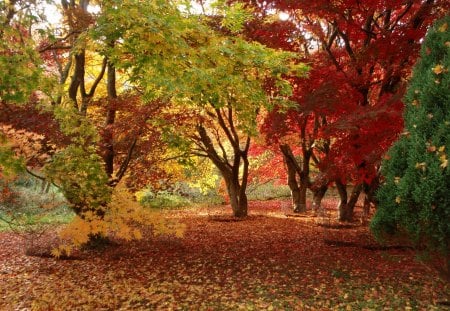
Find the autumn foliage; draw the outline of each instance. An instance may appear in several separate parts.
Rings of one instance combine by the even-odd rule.
[[[0,303],[4,308],[65,309],[85,308],[135,310],[158,309],[179,309],[218,310],[224,309],[293,310],[318,309],[323,310],[376,308],[404,309],[405,307],[444,310],[443,302],[448,298],[448,287],[436,278],[436,274],[416,260],[413,252],[407,245],[393,244],[383,246],[376,244],[364,227],[356,226],[338,230],[321,226],[317,224],[328,218],[288,217],[280,210],[280,204],[290,204],[286,201],[250,202],[250,217],[240,220],[230,217],[231,209],[220,206],[166,213],[164,218],[181,220],[187,228],[182,239],[167,235],[152,236],[145,233],[142,240],[127,243],[119,242],[111,247],[93,252],[77,251],[69,260],[24,256],[18,238],[8,233],[0,233],[0,294]],[[331,212],[335,203],[327,199],[322,203]],[[48,236],[42,244],[50,242]]]
[[[309,180],[309,170],[303,164],[309,161],[321,171],[321,180],[328,184],[335,183],[341,195],[341,202],[339,206],[341,220],[351,220],[355,200],[364,189],[367,202],[373,201],[373,193],[379,182],[379,169],[382,157],[402,129],[402,97],[422,40],[431,23],[449,9],[447,1],[392,1],[388,3],[373,1],[358,2],[350,1],[331,2],[327,1],[245,1],[254,9],[256,21],[250,22],[247,28],[249,38],[263,42],[270,46],[298,52],[312,66],[308,80],[293,79],[294,91],[292,98],[297,105],[284,116],[276,113],[269,114],[264,129],[269,131],[269,136],[281,137],[296,133],[296,140],[289,142],[290,149],[301,147],[297,155],[284,152],[286,163],[292,163],[291,189],[299,194],[294,206],[305,205],[305,189],[316,184],[313,179]],[[267,12],[284,13],[289,18],[285,21],[273,21],[273,17]],[[351,195],[347,195],[347,185],[354,185]],[[297,164],[293,156],[303,160]]]
[[[386,308],[425,308],[428,304],[439,305],[436,289],[443,290],[410,255],[411,249],[427,250],[434,265],[443,258],[448,267],[449,244],[448,167],[448,21],[431,24],[448,13],[449,4],[446,0],[340,1],[237,0],[183,1],[104,0],[91,3],[85,0],[62,1],[55,7],[61,15],[60,21],[51,25],[44,11],[51,5],[48,1],[12,0],[0,3],[0,219],[9,220],[14,214],[28,216],[26,208],[47,211],[65,206],[70,212],[71,221],[42,231],[46,250],[36,255],[76,260],[74,266],[51,259],[25,259],[9,248],[9,233],[0,233],[0,259],[7,259],[6,268],[0,265],[0,279],[18,277],[12,283],[0,282],[0,295],[8,304],[30,309],[80,308],[71,298],[79,292],[81,301],[100,309],[155,308],[292,309],[350,307],[372,309],[386,302]],[[227,217],[215,207],[163,213],[141,203],[142,193],[154,198],[189,186],[201,188],[205,185],[225,196]],[[288,184],[292,201],[249,202],[248,188],[265,184],[275,187]],[[366,226],[374,208],[378,209],[371,228],[380,236],[397,231],[413,239],[413,246],[406,239],[381,245],[371,239]],[[50,189],[61,197],[55,204],[39,204],[18,184],[40,184],[42,197]],[[106,243],[121,245],[93,257],[88,248]],[[61,300],[54,298],[58,286],[65,287]],[[87,281],[89,291],[69,284]],[[24,299],[27,289],[34,295]],[[96,297],[89,290],[99,289]],[[420,284],[408,284],[419,278]]]

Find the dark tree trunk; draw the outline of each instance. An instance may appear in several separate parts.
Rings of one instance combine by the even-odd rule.
[[[368,218],[370,213],[370,209],[371,203],[366,193],[364,197],[363,209],[362,216],[361,215],[361,220],[362,224],[367,224],[368,222]]]
[[[344,184],[340,181],[336,181],[336,187],[338,191],[340,199],[340,201],[338,207],[338,217],[339,221],[348,221],[348,211],[347,202],[348,198],[347,189],[346,185]]]
[[[229,196],[230,200],[230,204],[233,212],[233,216],[238,217],[246,217],[248,214],[248,202],[246,194],[244,189],[237,183],[233,177],[223,173],[224,178],[227,188],[227,192]]]
[[[351,222],[353,219],[354,208],[358,200],[360,194],[362,190],[362,183],[354,187],[349,199],[348,197],[347,186],[340,181],[336,181],[336,185],[340,198],[340,203],[338,207],[338,217],[339,221],[346,221]]]
[[[358,184],[358,185],[354,187],[350,196],[350,198],[347,204],[349,211],[349,216],[351,220],[353,219],[353,215],[354,209],[361,193],[363,188],[363,184]]]
[[[380,174],[378,173],[373,180],[372,180],[370,184],[364,183],[363,186],[365,197],[364,195],[363,213],[361,218],[363,218],[361,220],[363,224],[367,224],[371,205],[376,206],[376,202],[375,193],[378,188],[379,188],[380,184]]]
[[[302,213],[306,212],[307,208],[306,201],[307,196],[307,192],[308,186],[303,183],[300,184],[299,193],[300,195],[298,204],[296,209],[294,209],[294,212],[297,213]]]
[[[319,187],[314,189],[313,192],[313,198],[312,209],[314,213],[317,213],[322,214],[323,212],[321,204],[322,200],[324,197],[328,189],[328,187],[327,185],[323,185]]]
[[[201,150],[205,156],[209,158],[219,170],[224,179],[229,197],[234,217],[246,217],[248,214],[248,201],[246,193],[248,178],[248,171],[249,165],[248,156],[248,152],[250,145],[250,137],[247,135],[243,149],[240,144],[240,139],[233,124],[233,113],[231,107],[229,107],[227,113],[219,109],[215,109],[219,123],[226,135],[233,148],[232,158],[228,156],[225,149],[220,141],[220,137],[215,138],[219,146],[217,150],[209,134],[201,123],[197,126],[198,134],[198,141],[201,142]],[[220,150],[221,154],[217,151]]]
[[[284,162],[285,162],[288,175],[288,185],[291,191],[291,195],[292,199],[294,213],[302,213],[306,212],[306,200],[307,190],[309,186],[309,156],[304,157],[303,166],[304,167],[300,167],[289,145],[285,144],[284,145],[280,145],[280,149],[283,155]],[[305,171],[305,166],[308,168]]]
[[[297,171],[294,164],[293,163],[292,159],[283,152],[284,161],[286,165],[287,173],[287,182],[291,192],[291,196],[293,207],[294,212],[299,212],[301,209],[302,201],[302,197],[301,193],[300,188],[298,185],[297,176]],[[306,206],[306,200],[304,203]]]
[[[109,178],[111,178],[113,174],[114,170],[114,159],[115,155],[114,144],[114,139],[112,130],[111,126],[112,127],[115,121],[116,114],[116,110],[112,106],[111,102],[108,103],[109,106],[107,112],[105,126],[104,144],[106,149],[105,151],[104,158],[106,172]],[[107,76],[107,86],[108,100],[113,101],[117,99],[116,82],[116,74],[114,66],[108,61],[107,69],[108,67]]]

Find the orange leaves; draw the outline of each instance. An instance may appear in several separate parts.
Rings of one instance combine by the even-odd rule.
[[[7,310],[15,308],[69,310],[80,309],[88,305],[90,309],[107,310],[317,310],[376,309],[383,306],[393,310],[401,310],[410,305],[418,309],[430,309],[448,293],[448,287],[438,281],[435,274],[416,261],[411,251],[375,245],[366,228],[356,226],[349,229],[323,229],[309,219],[287,218],[281,214],[272,216],[266,210],[276,213],[275,205],[280,205],[280,201],[252,202],[249,210],[254,215],[238,222],[220,222],[206,214],[228,215],[229,211],[222,206],[199,210],[180,211],[166,215],[174,219],[182,219],[186,226],[186,233],[182,239],[166,236],[153,237],[144,234],[141,241],[120,244],[95,252],[77,252],[72,260],[59,260],[25,256],[20,248],[18,239],[7,233],[0,233],[0,304]],[[324,243],[324,238],[340,242],[331,245]],[[206,212],[202,217],[198,212]]]
[[[106,237],[111,234],[117,238],[127,241],[142,239],[142,235],[141,226],[151,226],[155,235],[173,235],[177,237],[182,237],[185,229],[184,225],[177,222],[169,220],[159,213],[147,208],[145,208],[136,202],[131,193],[130,194],[122,181],[115,187],[110,204],[105,208],[106,214],[103,216],[99,216],[97,211],[93,210],[84,211],[81,215],[76,217],[73,221],[60,231],[59,235],[63,242],[56,248],[52,252],[54,256],[58,257],[62,255],[70,255],[73,251],[89,241],[92,236],[98,235]]]
[[[37,166],[41,167],[50,157],[49,152],[55,151],[46,143],[44,136],[37,133],[28,131],[23,129],[18,130],[9,125],[0,124],[0,134],[3,134],[7,139],[9,147],[13,150],[16,156],[24,158],[28,165],[33,166]]]
[[[439,75],[445,72],[445,68],[441,65],[440,64],[436,65],[436,66],[432,68],[432,71],[437,75]]]
[[[440,167],[444,169],[447,168],[448,164],[448,159],[446,155],[447,154],[443,154],[439,156],[440,163],[441,161]]]
[[[448,167],[448,160],[446,152],[445,154],[445,149],[446,149],[444,145],[437,147],[428,143],[427,146],[427,152],[433,153],[437,154],[436,155],[439,159],[441,168],[444,169]],[[425,170],[425,166],[426,166],[425,162],[421,163],[417,163],[415,168]]]
[[[441,32],[446,32],[448,29],[448,25],[447,23],[443,23],[439,28],[438,31]]]

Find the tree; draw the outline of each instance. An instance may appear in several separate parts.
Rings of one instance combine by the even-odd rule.
[[[420,248],[440,254],[444,260],[439,268],[440,272],[450,281],[450,196],[448,190],[450,186],[450,174],[448,164],[448,151],[450,147],[450,72],[450,18],[448,16],[435,24],[428,34],[421,49],[421,58],[416,66],[405,97],[406,106],[405,115],[405,131],[389,151],[382,170],[384,181],[378,193],[379,205],[371,224],[371,228],[379,238],[385,233],[404,233]]]
[[[329,153],[330,139],[320,131],[327,125],[327,114],[331,113],[327,106],[339,99],[336,87],[333,83],[325,83],[324,68],[317,63],[315,67],[311,69],[307,79],[296,79],[292,82],[295,86],[294,93],[291,98],[295,103],[294,107],[284,111],[275,110],[267,114],[261,129],[268,139],[266,139],[267,143],[278,147],[283,157],[287,174],[288,185],[291,190],[294,212],[306,212],[306,197],[307,189],[311,189],[314,194],[313,206],[314,210],[320,209],[320,203],[328,187],[328,183],[323,174],[315,174],[316,179],[312,180],[310,172],[312,165],[318,171],[325,157]]]
[[[106,236],[109,232],[118,232],[120,236],[127,238],[140,236],[132,229],[135,222],[149,223],[160,229],[165,221],[153,221],[137,204],[126,206],[117,199],[126,190],[115,188],[125,178],[130,167],[136,168],[133,181],[127,184],[136,188],[147,182],[148,176],[156,171],[154,163],[157,153],[164,154],[164,145],[160,139],[161,132],[147,121],[162,107],[160,101],[154,101],[152,105],[143,105],[138,91],[127,89],[119,85],[127,75],[125,71],[118,74],[109,59],[101,53],[103,45],[113,45],[116,38],[113,34],[100,38],[90,35],[96,17],[88,11],[90,1],[80,0],[60,3],[64,19],[54,28],[38,29],[37,19],[33,12],[34,2],[24,1],[13,1],[0,5],[1,13],[0,20],[5,27],[1,30],[0,65],[2,71],[0,91],[0,135],[6,137],[10,143],[0,150],[0,169],[4,172],[21,164],[32,175],[52,182],[58,186],[77,216],[73,224],[69,225],[66,231],[67,244],[54,253],[70,252],[72,248],[93,238]],[[14,161],[21,156],[25,161]]]
[[[33,4],[15,0],[7,2],[2,2],[0,5],[0,76],[0,105],[25,103],[35,90],[42,77],[41,61],[38,54],[34,48],[35,44],[28,30],[35,20],[39,20],[39,17],[32,14],[28,9],[32,10],[37,8]]]
[[[377,168],[385,151],[391,144],[402,126],[401,113],[402,106],[401,99],[404,92],[404,84],[415,61],[420,43],[429,25],[448,10],[448,1],[392,1],[388,3],[375,2],[331,1],[298,2],[286,1],[248,1],[260,16],[266,16],[269,10],[283,11],[291,17],[286,23],[293,24],[291,35],[286,37],[284,28],[282,38],[288,38],[288,42],[298,44],[290,49],[296,49],[314,64],[316,59],[328,63],[325,68],[331,69],[324,84],[333,80],[339,91],[339,100],[332,102],[328,108],[332,113],[327,115],[328,120],[325,127],[320,131],[322,136],[330,138],[330,150],[325,162],[321,165],[330,182],[335,182],[340,193],[339,220],[351,220],[356,199],[363,187],[370,193],[377,184]],[[250,34],[257,38],[272,38],[275,36],[267,34],[267,28],[262,29],[249,26]],[[347,185],[350,181],[356,185],[349,201]],[[280,42],[278,46],[286,46],[286,42]]]
[[[99,27],[107,27],[120,35],[123,41],[111,48],[106,53],[116,67],[131,72],[131,78],[144,93],[144,98],[150,101],[158,98],[168,103],[167,113],[189,116],[190,120],[183,124],[176,122],[171,124],[164,120],[159,121],[174,135],[169,135],[172,145],[188,151],[192,143],[195,155],[209,158],[221,173],[225,180],[234,216],[243,217],[247,215],[247,205],[246,190],[248,174],[248,153],[251,137],[256,131],[255,119],[261,106],[271,106],[278,96],[286,96],[290,91],[289,84],[281,77],[291,70],[300,75],[306,69],[300,64],[291,64],[294,59],[292,54],[279,52],[266,48],[260,44],[245,42],[238,33],[243,21],[239,16],[247,17],[246,12],[238,13],[240,6],[232,7],[228,16],[226,10],[220,11],[222,16],[203,17],[187,12],[183,13],[168,3],[161,6],[143,4],[136,1],[122,1],[119,6],[113,5],[109,7],[100,21]],[[275,81],[272,100],[266,90],[266,81],[269,77]],[[147,16],[155,16],[150,21]]]

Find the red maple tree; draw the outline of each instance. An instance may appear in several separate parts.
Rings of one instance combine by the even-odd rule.
[[[260,27],[248,26],[248,38],[261,41],[271,46],[276,46],[274,30],[281,29],[278,47],[298,51],[321,73],[316,75],[312,73],[308,81],[311,87],[306,89],[296,81],[294,85],[298,89],[293,98],[297,103],[300,120],[308,115],[304,111],[311,111],[315,114],[323,114],[326,121],[319,127],[318,137],[330,139],[331,143],[330,150],[318,166],[330,182],[335,182],[341,198],[339,218],[343,220],[351,220],[354,206],[359,195],[363,189],[370,195],[378,184],[378,168],[382,155],[395,139],[402,128],[402,98],[406,82],[417,57],[422,38],[433,21],[447,12],[449,5],[447,1],[434,0],[422,1],[392,1],[388,3],[377,1],[287,1],[283,0],[265,1],[255,0],[246,2],[255,9],[257,19],[266,16],[269,11],[289,13],[290,19],[284,22],[287,27]],[[300,138],[304,143],[316,129],[310,126],[307,135]],[[350,181],[354,184],[352,195],[348,199],[347,186]],[[303,156],[307,155],[307,150],[302,150]],[[292,29],[288,36],[286,28]],[[262,23],[257,20],[255,24]],[[275,25],[283,22],[277,21]]]

